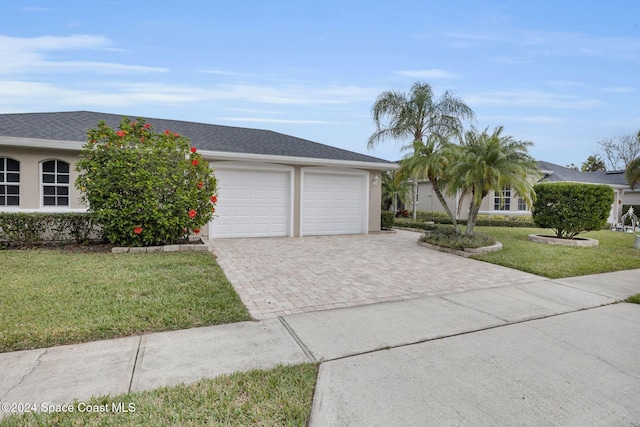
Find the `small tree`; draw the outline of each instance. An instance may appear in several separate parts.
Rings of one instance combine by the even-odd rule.
[[[572,238],[582,232],[602,229],[606,223],[614,198],[614,193],[612,188],[606,185],[600,185],[563,182],[559,183],[541,183],[533,186],[537,197],[532,208],[532,219],[538,227],[552,229],[558,238]]]
[[[455,146],[457,152],[451,165],[448,169],[448,182],[447,191],[451,196],[461,189],[463,195],[471,195],[467,225],[466,234],[472,235],[483,199],[488,195],[490,191],[501,192],[506,186],[511,188],[531,206],[536,194],[532,189],[532,177],[539,174],[537,163],[528,153],[528,148],[533,143],[517,140],[510,136],[502,136],[503,126],[498,126],[490,135],[487,128],[481,132],[474,128],[466,132],[460,146]]]
[[[606,171],[606,167],[605,163],[600,156],[596,155],[592,155],[587,158],[587,160],[581,164],[581,172],[589,172]]]
[[[155,133],[152,128],[141,119],[131,122],[125,116],[116,132],[103,121],[88,132],[88,141],[84,146],[76,170],[81,173],[75,184],[82,193],[82,200],[89,205],[89,211],[102,228],[103,238],[115,244],[133,246],[148,246],[174,243],[192,232],[197,234],[212,217],[216,200],[216,181],[213,171],[190,144],[189,139],[167,130],[162,133]]]
[[[597,142],[606,159],[610,163],[611,170],[624,169],[629,165],[631,161],[640,156],[640,131],[636,134],[630,134],[621,136],[617,138],[617,141],[612,138],[604,138]]]

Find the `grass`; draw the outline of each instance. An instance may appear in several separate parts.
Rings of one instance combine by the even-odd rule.
[[[4,352],[105,339],[159,331],[172,330],[250,320],[249,314],[238,296],[211,254],[178,252],[146,254],[68,253],[52,250],[0,251],[0,287],[2,294],[0,301],[0,352]]]
[[[553,234],[548,230],[533,228],[488,227],[476,227],[476,230],[494,238],[503,244],[503,249],[497,252],[475,256],[473,258],[550,278],[560,278],[640,268],[640,250],[633,248],[634,240],[634,235],[629,233],[614,232],[606,230],[585,233],[578,236],[592,238],[599,240],[599,247],[577,247],[555,246],[531,242],[526,239],[529,234]]]
[[[637,304],[640,304],[640,294],[636,294],[636,295],[631,296],[627,298],[626,302]]]
[[[194,384],[160,388],[155,390],[94,398],[85,403],[92,405],[107,405],[110,409],[112,404],[124,403],[127,408],[132,404],[136,412],[122,413],[107,412],[101,413],[78,412],[78,402],[74,403],[76,410],[72,413],[31,413],[3,418],[0,422],[1,427],[59,425],[104,426],[115,425],[136,426],[140,425],[159,426],[243,425],[260,426],[304,426],[308,422],[319,365],[310,363],[291,366],[279,366],[270,370],[257,370],[220,376],[213,379],[202,380]]]

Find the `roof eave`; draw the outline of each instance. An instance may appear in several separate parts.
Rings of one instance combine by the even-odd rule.
[[[399,165],[392,163],[364,162],[365,161],[344,160],[288,156],[247,153],[242,153],[202,150],[198,152],[206,159],[211,161],[215,160],[232,161],[252,161],[268,163],[274,163],[307,166],[336,166],[375,170],[392,170],[397,169]]]
[[[62,140],[28,138],[7,136],[0,136],[0,145],[20,147],[57,149],[76,151],[81,150],[85,142]]]
[[[287,156],[246,153],[200,150],[201,155],[208,160],[253,161],[268,163],[282,163],[294,165],[335,166],[375,170],[390,170],[397,169],[399,165],[392,163],[384,163],[359,161]],[[8,146],[80,151],[85,143],[85,142],[42,139],[0,136],[0,145]]]

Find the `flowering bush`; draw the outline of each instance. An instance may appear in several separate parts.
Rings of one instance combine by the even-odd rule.
[[[88,132],[88,141],[84,146],[76,170],[81,173],[75,184],[82,193],[83,201],[89,205],[89,211],[98,223],[102,225],[103,237],[114,244],[133,246],[144,246],[174,243],[209,222],[213,215],[217,182],[212,169],[202,159],[196,148],[191,146],[188,138],[167,130],[162,133],[155,133],[150,125],[141,119],[131,122],[125,116],[116,132],[102,121]]]

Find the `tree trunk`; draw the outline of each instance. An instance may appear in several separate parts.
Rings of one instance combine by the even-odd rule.
[[[417,198],[418,182],[416,178],[414,178],[413,183],[413,211],[412,216],[414,223],[417,219]]]
[[[473,230],[476,224],[480,208],[482,201],[488,193],[482,193],[479,201],[476,201],[475,195],[475,191],[472,191],[472,197],[471,204],[469,210],[468,220],[467,224],[466,233],[468,235],[473,235]]]
[[[436,180],[429,177],[430,181],[432,184],[433,189],[437,197],[440,202],[455,228],[456,232],[458,232],[458,226],[457,221],[455,216],[450,209],[438,185]]]

